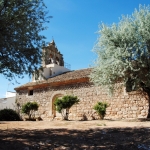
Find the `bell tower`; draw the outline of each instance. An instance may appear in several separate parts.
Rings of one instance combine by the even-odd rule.
[[[43,56],[42,63],[42,67],[46,67],[44,66],[51,64],[56,64],[60,66],[64,66],[64,63],[63,56],[58,50],[54,41],[53,39],[52,42],[50,42],[48,46],[43,48]]]
[[[52,42],[49,43],[48,46],[44,47],[42,50],[43,55],[42,59],[41,66],[43,69],[43,70],[39,72],[39,73],[38,75],[35,71],[33,74],[32,78],[32,82],[34,82],[38,80],[44,80],[45,78],[47,79],[61,74],[65,72],[71,71],[69,66],[70,66],[69,64],[65,63],[64,62],[63,56],[58,50],[54,41],[53,39]]]

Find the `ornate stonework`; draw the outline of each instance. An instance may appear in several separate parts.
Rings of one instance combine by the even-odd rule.
[[[42,67],[44,67],[49,64],[54,63],[60,66],[64,66],[64,63],[63,56],[58,50],[55,44],[54,39],[48,46],[43,48],[43,54],[44,56],[42,62]]]

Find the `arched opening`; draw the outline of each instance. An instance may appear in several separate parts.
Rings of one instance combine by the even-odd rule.
[[[54,55],[50,54],[48,60],[48,64],[52,64],[53,62],[53,56]]]
[[[60,65],[60,61],[58,57],[56,57],[56,64],[59,65]]]
[[[52,109],[52,114],[53,118],[57,117],[61,117],[61,114],[56,111],[56,105],[55,107],[54,103],[57,98],[60,98],[64,95],[62,94],[55,94],[57,95],[53,96],[52,100],[51,111]]]

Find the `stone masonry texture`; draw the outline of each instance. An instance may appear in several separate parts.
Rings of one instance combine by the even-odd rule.
[[[53,102],[54,102],[57,97],[60,97],[66,95],[73,95],[78,97],[80,101],[79,103],[72,106],[70,110],[69,117],[70,120],[90,120],[99,119],[99,117],[95,110],[93,109],[94,105],[98,102],[107,102],[109,106],[107,107],[106,112],[105,119],[117,119],[138,118],[146,118],[148,113],[148,103],[147,96],[144,94],[140,92],[135,92],[135,91],[127,93],[124,89],[124,88],[121,89],[116,91],[112,96],[110,96],[100,87],[98,87],[88,82],[84,83],[79,83],[67,85],[55,86],[51,86],[35,89],[33,91],[33,95],[28,96],[28,91],[27,89],[19,90],[17,92],[17,101],[20,105],[21,106],[25,103],[29,101],[34,102],[32,101],[36,101],[39,105],[39,108],[37,112],[36,111],[36,116],[41,118],[42,120],[49,121],[55,119],[61,119],[61,115],[54,110]],[[54,118],[54,113],[55,113],[55,117]]]

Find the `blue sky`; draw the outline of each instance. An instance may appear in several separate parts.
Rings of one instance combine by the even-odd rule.
[[[63,54],[65,62],[71,64],[71,70],[76,70],[80,69],[87,68],[92,65],[94,60],[96,56],[92,51],[93,48],[97,40],[98,35],[97,33],[98,29],[98,25],[102,22],[110,26],[113,22],[118,23],[122,15],[132,14],[135,8],[139,9],[139,4],[148,5],[150,2],[149,0],[44,0],[45,3],[49,12],[49,15],[53,16],[53,17],[48,25],[47,23],[48,29],[42,33],[47,37],[46,41],[51,42],[53,38],[59,51]],[[30,81],[30,78],[26,75],[24,79],[16,79],[21,84],[18,84],[14,81],[9,81],[2,75],[0,75],[0,98],[6,97],[5,96],[6,91],[14,91],[14,88]]]

